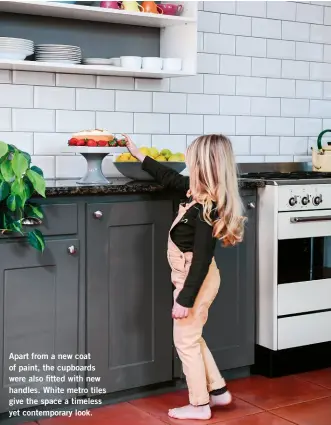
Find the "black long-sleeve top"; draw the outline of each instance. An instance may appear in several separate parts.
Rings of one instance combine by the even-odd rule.
[[[189,308],[193,307],[195,299],[208,272],[214,253],[216,240],[212,235],[212,226],[207,223],[203,218],[202,212],[203,208],[202,205],[197,203],[187,210],[181,221],[171,230],[171,238],[178,248],[183,252],[193,252],[192,263],[183,288],[176,301],[181,305]],[[166,188],[173,189],[183,194],[187,198],[186,194],[189,189],[189,177],[183,176],[173,170],[146,156],[142,164],[142,168],[154,177],[156,181]]]

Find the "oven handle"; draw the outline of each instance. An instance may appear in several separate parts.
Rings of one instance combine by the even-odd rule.
[[[291,223],[299,223],[306,222],[325,221],[331,221],[331,215],[326,215],[328,216],[319,216],[301,217],[291,217],[290,220]]]

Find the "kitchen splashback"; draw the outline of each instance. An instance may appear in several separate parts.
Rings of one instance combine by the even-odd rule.
[[[86,75],[73,75],[0,70],[0,139],[16,145],[32,154],[34,163],[44,169],[47,177],[80,177],[85,171],[85,160],[79,156],[62,153],[68,139],[73,132],[89,128],[106,128],[115,133],[125,132],[132,134],[138,145],[168,147],[174,151],[183,151],[193,138],[202,133],[223,132],[231,137],[238,162],[277,162],[306,160],[319,132],[324,128],[331,128],[331,2],[296,3],[292,2],[255,2],[208,1],[200,3],[199,19],[198,76],[156,80]],[[105,161],[105,174],[117,175],[110,161]]]

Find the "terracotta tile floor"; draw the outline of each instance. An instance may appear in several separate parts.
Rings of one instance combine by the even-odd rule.
[[[38,421],[38,425],[162,425],[170,424],[195,425],[202,424],[243,425],[331,425],[331,368],[318,371],[274,379],[270,379],[258,376],[228,382],[234,397],[234,401],[232,405],[222,409],[215,410],[212,419],[208,421],[177,421],[167,417],[167,410],[172,407],[180,406],[187,403],[187,391],[178,391],[173,393],[150,397],[116,405],[104,407],[92,410],[92,416],[87,418],[58,418]]]

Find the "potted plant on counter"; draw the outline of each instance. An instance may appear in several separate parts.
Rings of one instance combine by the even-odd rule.
[[[2,234],[18,233],[26,237],[29,244],[34,248],[42,252],[45,247],[45,243],[43,235],[39,230],[25,231],[24,224],[28,220],[41,220],[44,216],[41,208],[38,204],[31,202],[31,197],[35,192],[45,198],[45,182],[42,170],[35,166],[31,166],[31,158],[29,154],[20,150],[14,146],[0,141],[0,230]]]

